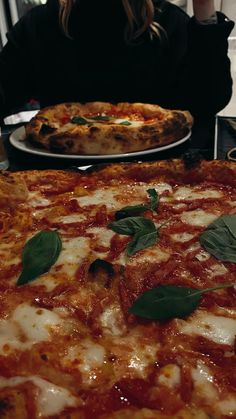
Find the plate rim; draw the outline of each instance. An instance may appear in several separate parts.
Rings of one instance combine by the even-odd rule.
[[[163,146],[145,150],[119,154],[101,155],[76,155],[68,154],[64,155],[47,151],[42,150],[32,146],[29,147],[23,140],[25,132],[25,128],[26,127],[22,126],[15,129],[9,136],[9,140],[12,146],[21,151],[31,154],[38,155],[46,157],[66,159],[89,160],[105,160],[121,158],[137,157],[152,154],[170,149],[175,147],[187,141],[191,136],[192,132],[191,130],[182,138],[176,141],[169,144]]]

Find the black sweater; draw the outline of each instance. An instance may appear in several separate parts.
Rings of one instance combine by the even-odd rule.
[[[156,18],[166,31],[167,40],[163,38],[162,44],[157,38],[152,41],[146,33],[136,45],[126,45],[123,35],[126,19],[121,0],[81,0],[75,4],[69,23],[70,32],[73,39],[65,37],[58,25],[58,0],[48,0],[48,4],[32,8],[13,28],[8,34],[8,42],[0,54],[0,117],[4,116],[14,108],[33,98],[39,101],[42,107],[50,104],[68,101],[79,101],[83,102],[96,100],[115,102],[122,101],[156,103],[164,107],[188,109],[195,115],[213,115],[227,104],[231,95],[232,83],[230,73],[230,63],[227,57],[227,39],[234,25],[222,14],[218,12],[218,24],[201,25],[177,7],[163,0],[156,0]]]

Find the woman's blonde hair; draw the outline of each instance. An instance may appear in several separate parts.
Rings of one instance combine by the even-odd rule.
[[[153,0],[121,0],[123,4],[124,9],[127,16],[127,26],[125,30],[125,40],[129,43],[131,43],[138,39],[144,32],[148,31],[150,35],[151,39],[155,36],[161,38],[162,32],[164,33],[163,29],[158,23],[154,21],[154,17],[155,11],[154,7]],[[59,22],[63,32],[67,37],[71,37],[69,33],[68,24],[71,11],[75,0],[59,0],[60,7],[59,12]]]

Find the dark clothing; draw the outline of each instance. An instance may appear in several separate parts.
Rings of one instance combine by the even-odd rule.
[[[150,40],[148,33],[144,34],[137,44],[127,45],[124,40],[124,30],[126,23],[126,17],[121,0],[81,0],[74,5],[72,15],[69,21],[69,28],[73,39],[67,38],[61,31],[58,21],[58,12],[59,8],[57,0],[49,0],[46,5],[35,7],[16,24],[8,35],[8,42],[0,55],[0,116],[6,115],[15,107],[33,98],[39,101],[42,107],[51,104],[68,101],[76,101],[85,102],[94,100],[116,102],[120,101],[156,103],[164,107],[188,109],[195,115],[213,115],[227,104],[231,96],[232,83],[230,73],[230,63],[227,57],[227,39],[234,25],[222,14],[218,12],[218,24],[202,25],[175,6],[163,0],[156,0],[156,19],[166,31],[167,38]]]

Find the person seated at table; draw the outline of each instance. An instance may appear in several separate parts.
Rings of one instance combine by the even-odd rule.
[[[37,100],[41,107],[67,101],[101,101],[118,102],[122,101],[156,103],[167,108],[189,109],[194,115],[213,115],[225,106],[231,98],[232,82],[230,72],[230,62],[227,56],[228,43],[227,39],[234,25],[224,14],[215,11],[214,0],[193,0],[194,17],[190,18],[185,12],[175,5],[165,0],[49,0],[46,4],[31,9],[11,30],[7,35],[8,41],[0,54],[0,116],[2,117],[12,112],[13,108],[22,105],[31,99]]]

